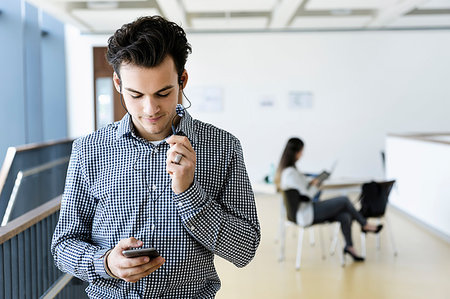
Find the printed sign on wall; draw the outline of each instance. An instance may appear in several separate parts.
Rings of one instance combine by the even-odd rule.
[[[313,96],[312,92],[306,91],[291,91],[290,93],[289,91],[288,104],[289,108],[297,109],[301,108],[305,108],[309,109],[313,107]]]

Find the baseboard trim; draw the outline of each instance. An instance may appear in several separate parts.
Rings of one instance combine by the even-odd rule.
[[[407,212],[396,206],[390,203],[389,204],[389,208],[391,208],[400,214],[404,216],[413,222],[417,224],[425,229],[437,237],[450,244],[450,236],[443,232],[433,227],[421,220]]]

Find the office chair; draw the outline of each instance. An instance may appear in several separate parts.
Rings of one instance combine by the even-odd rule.
[[[382,170],[385,175],[386,171],[386,156],[384,151],[382,151],[380,152],[382,165]]]
[[[359,212],[367,219],[370,218],[377,218],[379,224],[384,217],[386,223],[385,227],[388,232],[391,242],[393,248],[394,256],[398,254],[389,219],[385,212],[386,210],[389,195],[396,180],[390,180],[392,181],[376,182],[373,181],[362,185],[362,191],[360,196],[361,208]],[[366,233],[361,232],[361,246],[362,256],[366,257]],[[376,236],[377,249],[380,249],[380,235],[379,232]]]
[[[282,239],[286,225],[289,225],[289,221],[286,223],[286,211],[283,196],[280,196],[280,208],[279,227],[277,235],[275,239],[276,244]],[[336,226],[333,229],[331,240],[330,251],[329,250],[330,255],[334,255],[337,244],[339,231],[340,231],[340,223],[336,222]],[[315,232],[312,228],[308,232],[311,247],[315,245]],[[319,233],[321,242],[322,254],[324,260],[325,258],[323,243],[323,238],[322,231],[320,228]],[[319,201],[319,196],[315,196],[312,200],[313,203]],[[292,222],[293,226],[298,224]]]
[[[280,256],[279,261],[283,261],[285,257],[285,229],[287,226],[294,225],[298,228],[298,239],[296,259],[296,270],[299,270],[301,266],[301,259],[303,240],[304,232],[306,228],[309,228],[310,236],[313,232],[311,227],[306,227],[301,225],[297,223],[296,218],[296,214],[301,201],[309,201],[309,198],[301,195],[298,191],[294,189],[282,191],[282,195],[280,207],[281,207],[281,214],[283,223],[281,223],[280,230]],[[320,234],[320,239],[321,246],[322,258],[325,259],[325,253],[323,242],[322,234]],[[344,260],[343,255],[341,251],[339,251],[341,254],[341,264],[344,265]],[[311,244],[313,244],[313,239],[311,239]],[[339,242],[338,240],[335,241]]]

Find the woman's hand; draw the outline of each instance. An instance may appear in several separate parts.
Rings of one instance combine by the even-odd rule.
[[[313,179],[312,181],[311,179],[310,185],[317,187],[319,187],[319,180],[317,179]]]

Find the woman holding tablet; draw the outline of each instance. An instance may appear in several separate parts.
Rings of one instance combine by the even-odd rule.
[[[341,229],[345,239],[344,254],[350,254],[354,261],[364,261],[364,258],[358,255],[352,243],[351,228],[353,218],[360,224],[363,231],[377,233],[382,229],[382,225],[376,226],[368,223],[366,219],[357,211],[346,196],[342,196],[318,202],[313,202],[309,200],[317,194],[319,181],[316,179],[309,179],[297,169],[296,162],[301,158],[304,146],[303,140],[297,138],[291,138],[288,141],[282,155],[275,178],[275,182],[278,191],[297,190],[301,196],[296,215],[296,222],[303,226],[307,226],[328,221],[339,221],[341,224]]]

